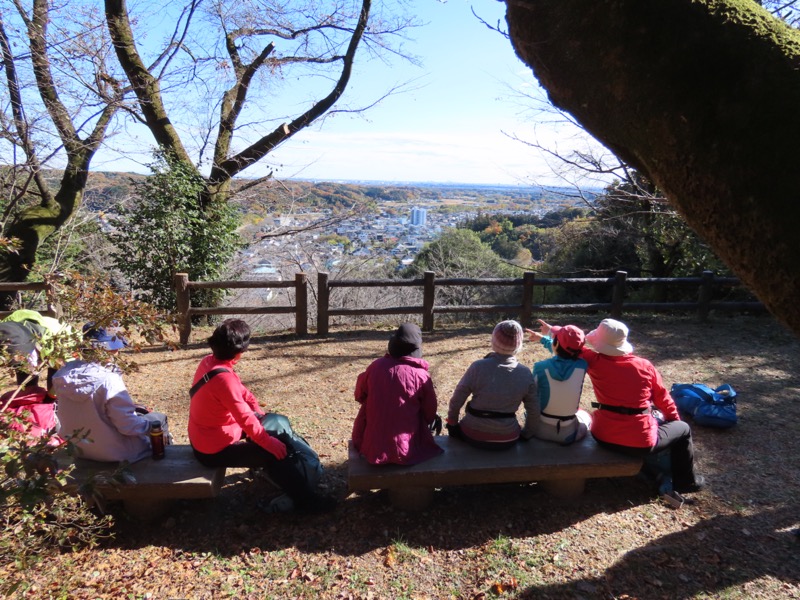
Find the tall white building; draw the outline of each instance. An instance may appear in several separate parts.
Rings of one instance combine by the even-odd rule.
[[[427,217],[427,210],[424,208],[413,207],[411,211],[411,225],[418,226],[425,226]]]

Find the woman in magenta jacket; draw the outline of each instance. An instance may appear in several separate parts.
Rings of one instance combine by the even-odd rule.
[[[651,362],[633,354],[633,346],[627,341],[628,329],[625,324],[613,319],[604,319],[597,328],[588,333],[585,341],[595,349],[583,348],[580,356],[588,362],[588,374],[592,382],[597,402],[592,404],[596,409],[592,415],[591,435],[603,446],[632,455],[645,457],[669,449],[674,490],[680,493],[697,491],[704,485],[704,478],[695,473],[691,427],[681,420],[674,402],[664,385],[660,374]],[[549,335],[550,325],[540,320],[542,334]],[[664,417],[657,420],[652,411],[654,405]]]
[[[306,481],[286,459],[287,449],[283,442],[266,432],[260,422],[262,414],[255,396],[242,383],[233,369],[250,344],[250,327],[241,319],[228,319],[217,327],[207,342],[213,353],[202,359],[195,373],[193,386],[206,379],[191,397],[188,430],[190,442],[197,460],[208,467],[263,468],[273,482],[280,486],[301,510],[317,512],[334,508],[335,501],[309,488]],[[214,369],[223,369],[220,373],[205,378]]]
[[[441,454],[442,450],[434,441],[430,428],[436,417],[437,399],[426,361],[421,358],[422,337],[419,327],[411,322],[400,326],[389,342],[387,355],[372,362],[367,369],[358,376],[355,391],[355,399],[361,405],[353,426],[352,441],[355,448],[372,464],[415,464]]]

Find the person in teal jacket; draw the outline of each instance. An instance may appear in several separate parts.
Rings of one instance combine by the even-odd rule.
[[[579,408],[583,384],[588,367],[586,361],[579,355],[584,346],[585,336],[581,329],[572,325],[561,327],[553,326],[549,336],[544,336],[529,329],[525,329],[532,341],[540,340],[543,346],[555,354],[551,358],[536,362],[533,367],[533,376],[536,386],[541,418],[537,421],[532,429],[523,433],[529,437],[534,436],[541,439],[568,445],[585,437],[591,425],[591,417],[587,412]]]

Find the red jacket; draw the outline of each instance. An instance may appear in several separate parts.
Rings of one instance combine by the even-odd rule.
[[[428,370],[428,363],[422,359],[408,356],[394,358],[388,354],[372,362],[366,370],[358,376],[355,391],[355,398],[361,405],[353,427],[352,440],[355,447],[371,464],[415,464],[441,454],[442,450],[434,441],[429,425],[434,419],[437,409],[437,398]]]
[[[233,370],[233,362],[217,360],[213,355],[208,355],[199,364],[194,377],[193,384],[200,380],[206,373],[216,368],[227,368],[229,372],[218,374],[205,383],[191,399],[188,429],[189,440],[193,448],[204,454],[213,454],[242,439],[243,432],[253,441],[266,449],[265,441],[271,438],[263,428],[256,414],[262,412],[254,395],[242,383],[239,377]]]
[[[13,400],[9,401],[15,391],[10,391],[0,396],[0,408],[8,405],[5,410],[26,420],[28,427],[28,432],[31,438],[39,438],[45,436],[49,431],[58,429],[58,421],[56,415],[56,403],[46,401],[46,390],[38,386],[29,386],[21,391]],[[48,445],[58,445],[63,441],[58,435],[52,435],[49,440]],[[20,431],[27,430],[20,423],[10,423],[11,428]]]
[[[668,391],[663,384],[661,376],[650,361],[630,354],[622,356],[609,356],[584,348],[580,356],[588,362],[588,374],[592,382],[597,401],[601,404],[637,409],[649,409],[652,404],[661,410],[666,421],[680,421],[677,409]],[[597,409],[592,414],[591,434],[598,440],[628,447],[645,448],[653,447],[657,443],[658,424],[648,410],[642,414],[630,415],[621,414],[607,410]]]

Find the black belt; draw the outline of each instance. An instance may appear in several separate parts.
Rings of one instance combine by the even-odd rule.
[[[568,421],[572,420],[576,418],[576,415],[564,416],[560,416],[552,415],[541,411],[541,415],[548,418],[556,419],[560,421]]]
[[[557,419],[558,421],[556,428],[557,433],[560,433],[561,423],[564,422],[574,420],[576,417],[576,415],[566,416],[561,416],[551,415],[541,411],[541,415],[548,418]]]
[[[466,408],[466,412],[471,415],[476,417],[483,418],[493,419],[506,418],[515,418],[517,413],[498,412],[494,411],[482,410],[476,409],[471,406],[471,403],[467,403]]]
[[[610,405],[593,402],[591,404],[592,408],[597,408],[620,414],[629,415],[635,415],[644,414],[650,411],[649,407],[640,409],[636,409],[622,406]]]

